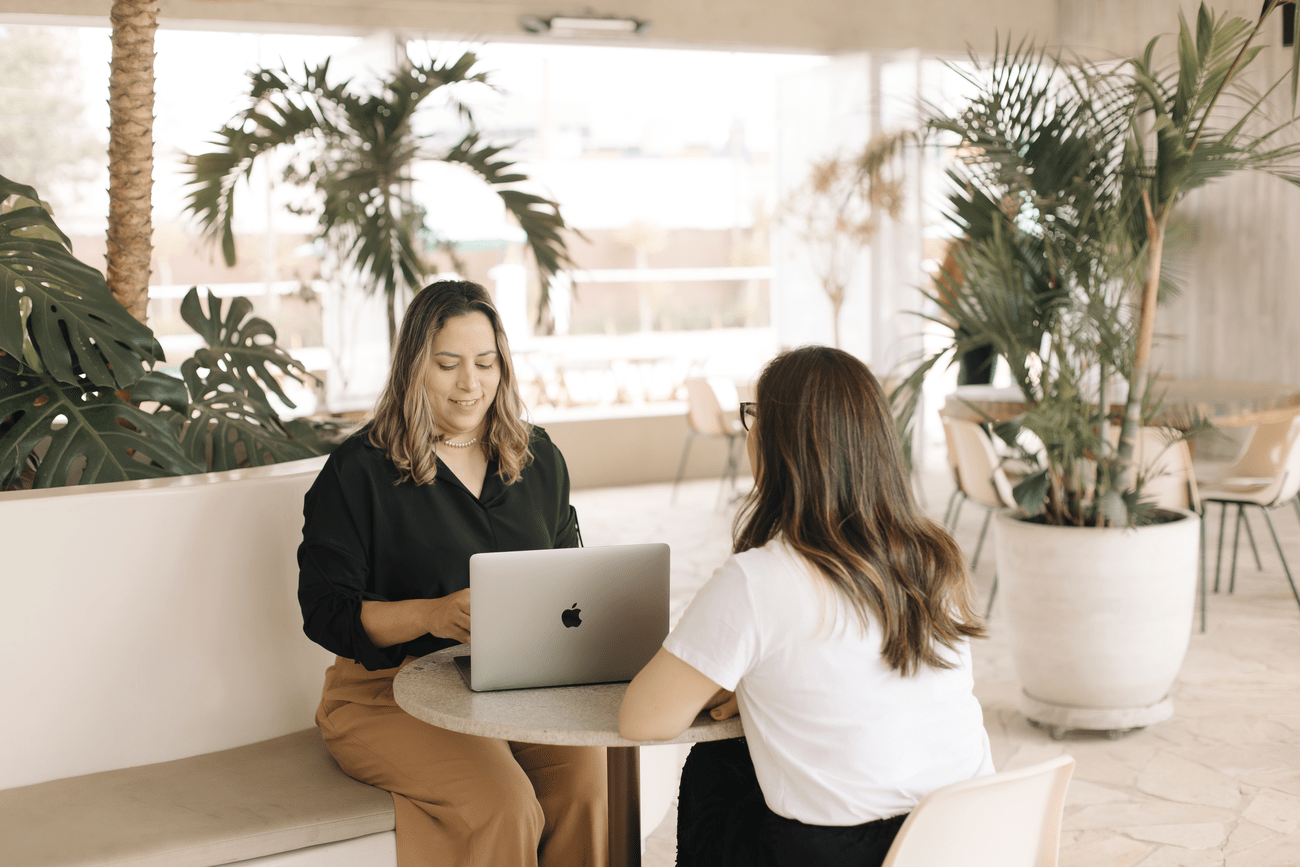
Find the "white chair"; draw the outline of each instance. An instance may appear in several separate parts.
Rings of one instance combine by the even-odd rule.
[[[688,434],[685,442],[673,488],[672,499],[674,504],[678,486],[684,474],[692,443],[696,436],[720,436],[726,438],[727,455],[720,482],[719,499],[720,504],[728,483],[734,488],[738,469],[738,451],[737,444],[743,440],[745,432],[739,418],[732,418],[724,410],[715,385],[705,378],[689,378],[685,381],[688,397]]]
[[[1217,484],[1202,487],[1201,495],[1206,503],[1216,502],[1221,505],[1220,535],[1216,560],[1215,592],[1218,592],[1226,513],[1230,505],[1237,505],[1236,528],[1234,534],[1232,570],[1228,593],[1235,589],[1236,556],[1242,522],[1250,529],[1244,510],[1246,506],[1257,506],[1263,514],[1278,551],[1284,571],[1298,605],[1300,605],[1300,594],[1291,573],[1270,515],[1270,510],[1291,503],[1300,493],[1300,415],[1287,421],[1259,426],[1244,456],[1233,468],[1230,476]]]
[[[1058,860],[1060,829],[1066,792],[1075,762],[1071,756],[1062,756],[1027,768],[988,775],[946,786],[923,798],[903,823],[881,867],[1055,867]]]
[[[964,497],[957,501],[948,529],[952,530],[956,526],[963,503],[968,499],[987,509],[971,564],[972,570],[976,568],[994,510],[1015,506],[1012,491],[1012,483],[988,435],[979,423],[945,415],[941,419],[955,457],[957,483]],[[984,616],[990,615],[997,590],[996,573]]]
[[[950,427],[944,419],[943,428],[949,467],[953,480],[954,488],[946,507],[943,519],[943,525],[950,530],[955,526],[956,516],[959,510],[960,502],[966,498],[961,486],[957,466],[957,450]]]

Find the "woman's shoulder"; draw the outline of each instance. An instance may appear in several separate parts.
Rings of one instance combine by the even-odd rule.
[[[393,468],[384,451],[370,443],[366,428],[362,428],[339,444],[331,453],[322,472],[328,472],[342,479],[351,479],[363,476],[392,475]]]
[[[748,593],[756,598],[783,605],[793,605],[811,594],[816,595],[817,582],[815,568],[781,539],[777,537],[760,546],[733,555],[729,562],[733,562],[739,574],[736,579],[743,581]]]
[[[529,425],[529,451],[533,460],[547,466],[563,465],[564,459],[559,447],[552,440],[545,428],[537,425]]]
[[[558,451],[545,428],[539,425],[529,424],[529,443],[530,449],[538,447],[540,445],[548,450]]]
[[[772,576],[781,576],[792,571],[806,572],[808,568],[807,562],[778,535],[761,546],[748,549],[733,556],[740,567],[748,574],[752,573],[756,578],[764,578]]]

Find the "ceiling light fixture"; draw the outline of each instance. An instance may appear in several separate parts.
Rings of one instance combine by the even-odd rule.
[[[522,29],[531,33],[564,37],[569,36],[599,36],[642,35],[650,29],[650,22],[632,18],[621,18],[610,16],[555,16],[548,18],[531,15],[524,15],[519,18],[519,24]]]

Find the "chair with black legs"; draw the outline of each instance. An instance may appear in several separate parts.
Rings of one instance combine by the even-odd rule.
[[[959,514],[961,502],[966,498],[961,486],[957,466],[957,450],[950,427],[945,421],[943,428],[949,467],[952,474],[954,487],[946,506],[942,523],[944,527],[951,532],[954,528]]]
[[[1270,514],[1272,510],[1295,502],[1300,492],[1300,415],[1290,420],[1259,426],[1246,453],[1230,472],[1229,476],[1216,484],[1202,487],[1201,494],[1206,503],[1216,502],[1221,505],[1220,528],[1214,589],[1217,593],[1220,585],[1221,563],[1227,511],[1232,505],[1237,507],[1233,542],[1232,565],[1228,588],[1229,594],[1235,591],[1236,558],[1242,524],[1250,531],[1245,511],[1246,506],[1256,506],[1263,515],[1275,543],[1284,572],[1296,601],[1300,606],[1300,594],[1291,572]],[[1296,510],[1300,517],[1300,502]]]
[[[955,528],[962,504],[969,500],[985,508],[986,513],[971,563],[973,571],[977,566],[990,522],[994,511],[1015,505],[1012,493],[1012,482],[1006,472],[989,436],[980,424],[965,419],[943,416],[942,421],[956,459],[956,475],[959,488],[964,496],[958,500],[949,525],[950,530]],[[985,614],[986,618],[990,614],[997,589],[996,571]]]
[[[734,489],[739,463],[739,448],[744,438],[744,430],[738,418],[733,418],[724,410],[714,385],[706,378],[690,378],[685,381],[688,398],[688,431],[673,488],[672,500],[675,504],[677,489],[684,474],[692,444],[696,436],[721,437],[726,438],[726,460],[723,468],[718,497],[720,505],[729,482]]]

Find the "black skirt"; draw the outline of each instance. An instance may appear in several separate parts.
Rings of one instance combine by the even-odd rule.
[[[766,806],[744,738],[694,745],[683,768],[679,797],[677,867],[879,867],[907,814],[854,826],[815,826],[778,816]]]

